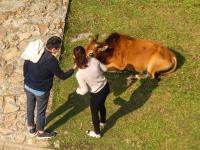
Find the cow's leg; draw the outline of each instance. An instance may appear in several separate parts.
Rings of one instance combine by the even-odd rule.
[[[137,69],[137,71],[138,73],[133,76],[133,78],[140,79],[145,79],[149,77],[149,76],[146,69],[145,70],[139,69]]]
[[[121,70],[119,70],[113,67],[108,67],[108,71],[106,72],[113,73],[123,73],[123,71]]]
[[[171,66],[170,61],[164,59],[160,56],[156,55],[158,56],[156,57],[150,61],[150,62],[148,66],[147,71],[149,75],[149,76],[151,79],[155,79],[155,74],[161,71],[163,71],[169,69]]]
[[[147,70],[147,76],[152,79],[156,78],[155,77],[155,73],[156,73],[152,65],[151,68],[150,66]]]
[[[168,67],[167,67],[163,64],[151,64],[151,66],[150,64],[147,70],[147,71],[149,78],[153,79],[157,78],[156,76],[156,72],[157,74],[158,72],[166,69],[166,68],[170,68]]]
[[[155,78],[155,73],[159,71],[159,69],[162,67],[163,61],[162,55],[161,57],[159,54],[154,54],[151,58],[148,64],[147,70],[147,74],[148,73],[150,78],[153,79]]]
[[[146,78],[146,74],[142,73],[138,73],[140,74],[133,74],[126,78],[126,79],[130,80],[128,79],[142,79]]]
[[[135,75],[134,78],[139,79],[145,79],[149,77],[148,73],[141,72],[141,73]]]
[[[146,79],[148,76],[148,74],[136,74],[134,77],[137,79]]]
[[[129,76],[125,79],[130,80],[135,79],[135,75],[134,76],[133,74]]]
[[[113,68],[117,70],[122,71],[126,68],[120,64],[114,63],[109,63],[107,66],[108,70],[112,70]]]
[[[113,73],[123,73],[123,71],[115,70],[111,70],[106,72]]]

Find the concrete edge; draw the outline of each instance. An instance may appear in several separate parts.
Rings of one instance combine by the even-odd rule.
[[[52,150],[54,149],[46,148],[36,147],[32,145],[19,144],[8,142],[10,143],[5,142],[1,142],[0,140],[0,150]]]

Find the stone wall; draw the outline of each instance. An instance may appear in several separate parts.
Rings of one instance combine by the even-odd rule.
[[[0,141],[14,142],[19,143],[31,144],[32,140],[27,136],[26,123],[26,98],[23,89],[23,61],[20,56],[29,41],[40,38],[46,41],[50,36],[54,35],[58,35],[62,37],[65,23],[65,18],[67,11],[68,4],[68,0],[1,0],[0,3]]]

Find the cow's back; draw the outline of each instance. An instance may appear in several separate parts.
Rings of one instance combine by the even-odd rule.
[[[176,67],[177,64],[176,57],[171,51],[167,48],[148,40],[138,39],[117,33],[112,33],[105,41],[101,43],[97,43],[96,41],[90,43],[86,47],[87,54],[91,51],[97,59],[99,59],[102,63],[106,64],[109,69],[116,68],[114,69],[122,70],[127,69],[134,70],[138,72],[149,71],[147,72],[151,74],[152,78],[154,78],[155,73],[161,71],[166,70],[174,66],[172,70],[173,71]],[[96,46],[96,43],[100,44],[100,46]]]
[[[156,52],[154,51],[157,50],[153,47],[159,46],[150,41],[141,39],[136,39],[125,35],[121,35],[116,33],[113,34],[112,34],[104,41],[110,46],[108,47],[112,47],[114,51],[113,56],[113,57],[118,59],[119,61],[123,63],[124,67],[125,67],[128,65],[132,64],[134,68],[145,68],[146,66],[146,65],[151,57],[152,54]]]

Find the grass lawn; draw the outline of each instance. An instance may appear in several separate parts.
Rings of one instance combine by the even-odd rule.
[[[64,50],[61,59],[61,65],[63,69],[70,67],[73,64],[72,51],[75,46],[84,45],[89,39],[84,39],[74,42],[70,42],[72,38],[81,33],[86,33],[91,32],[93,35],[98,34],[101,41],[112,32],[115,31],[135,37],[151,40],[162,44],[174,50],[177,54],[179,66],[175,72],[166,76],[161,76],[161,82],[149,79],[136,81],[129,87],[126,86],[126,78],[131,72],[127,72],[120,74],[106,74],[111,86],[111,92],[106,102],[107,112],[107,126],[102,131],[103,137],[100,139],[94,139],[86,136],[85,131],[92,128],[90,123],[91,117],[89,106],[89,94],[85,96],[80,96],[75,93],[77,83],[74,75],[66,81],[55,79],[52,113],[47,117],[48,127],[57,131],[58,135],[50,141],[52,147],[60,147],[57,149],[100,149],[104,150],[111,149],[128,150],[137,149],[147,149],[158,150],[162,149],[179,150],[200,149],[200,49],[200,1],[194,0],[140,0],[71,0],[67,20],[64,42]]]

